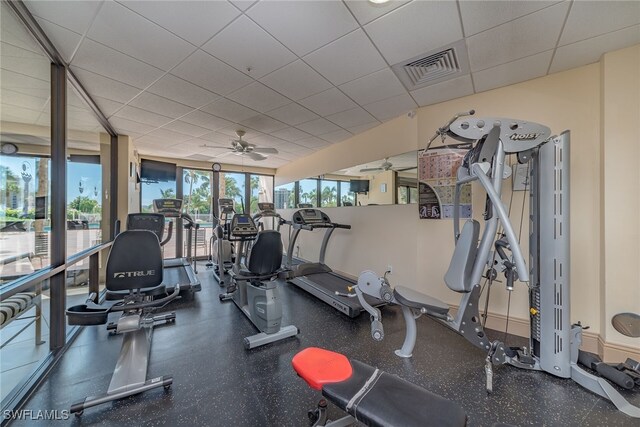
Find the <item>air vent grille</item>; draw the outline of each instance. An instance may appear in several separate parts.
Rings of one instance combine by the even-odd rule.
[[[446,50],[417,60],[405,65],[404,68],[408,75],[414,85],[421,85],[432,80],[439,79],[448,75],[461,72],[454,48],[450,48]]]
[[[395,73],[409,91],[413,90],[465,75],[469,73],[468,57],[464,39],[452,44],[430,52],[406,60],[392,66],[392,68]]]

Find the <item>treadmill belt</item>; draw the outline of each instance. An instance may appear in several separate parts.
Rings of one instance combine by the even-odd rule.
[[[307,282],[312,282],[319,288],[325,290],[327,294],[349,306],[353,307],[362,308],[357,298],[351,298],[339,296],[334,294],[335,292],[346,293],[350,293],[348,287],[356,284],[356,281],[339,276],[334,273],[319,273],[306,276],[304,276]],[[384,304],[381,300],[376,299],[369,296],[365,295],[365,301],[374,307]]]
[[[191,284],[190,280],[185,268],[180,266],[178,267],[164,268],[163,273],[163,279],[162,284],[168,287],[175,287],[176,283],[183,287]]]

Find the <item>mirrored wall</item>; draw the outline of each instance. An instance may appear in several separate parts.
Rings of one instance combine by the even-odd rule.
[[[418,203],[417,166],[417,151],[410,151],[405,153],[331,172],[318,177],[309,178],[276,187],[275,194],[276,209],[310,206],[315,207],[322,207],[363,206]]]

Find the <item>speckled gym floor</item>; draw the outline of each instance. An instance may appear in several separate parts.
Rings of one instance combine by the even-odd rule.
[[[384,308],[385,339],[381,344],[371,340],[368,316],[350,319],[303,291],[291,285],[281,285],[285,324],[295,324],[301,331],[300,336],[249,351],[244,350],[243,337],[256,333],[254,327],[233,303],[219,301],[220,288],[203,264],[199,274],[204,289],[191,300],[181,300],[166,308],[176,310],[176,324],[155,327],[148,377],[172,374],[174,381],[171,390],[155,389],[124,400],[87,409],[80,419],[72,416],[69,420],[43,423],[59,425],[144,426],[307,426],[307,410],[314,408],[321,395],[307,386],[293,371],[290,363],[294,354],[305,347],[316,346],[334,350],[402,377],[462,405],[468,414],[470,426],[490,426],[497,422],[521,426],[639,426],[640,422],[617,412],[613,405],[570,381],[556,378],[544,373],[525,371],[506,366],[494,368],[494,392],[488,396],[484,389],[484,354],[470,345],[462,338],[436,322],[422,317],[418,322],[418,341],[412,360],[399,359],[392,352],[402,344],[404,329],[401,312],[395,308]],[[87,327],[23,409],[68,409],[77,399],[106,392],[120,349],[121,337],[109,335],[104,327]],[[640,404],[640,393],[624,393],[636,404]],[[521,338],[509,337],[508,345],[523,344]],[[330,407],[330,416],[334,419],[342,415],[339,410]],[[12,426],[39,424],[33,421],[15,421]]]

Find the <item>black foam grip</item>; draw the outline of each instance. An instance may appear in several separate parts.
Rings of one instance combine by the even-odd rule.
[[[591,369],[596,369],[597,364],[602,362],[599,356],[595,354],[583,351],[579,351],[578,360],[579,363]]]
[[[632,389],[634,386],[634,380],[630,376],[623,372],[619,371],[614,367],[611,366],[604,363],[599,363],[596,367],[596,371],[603,377],[625,389]]]

